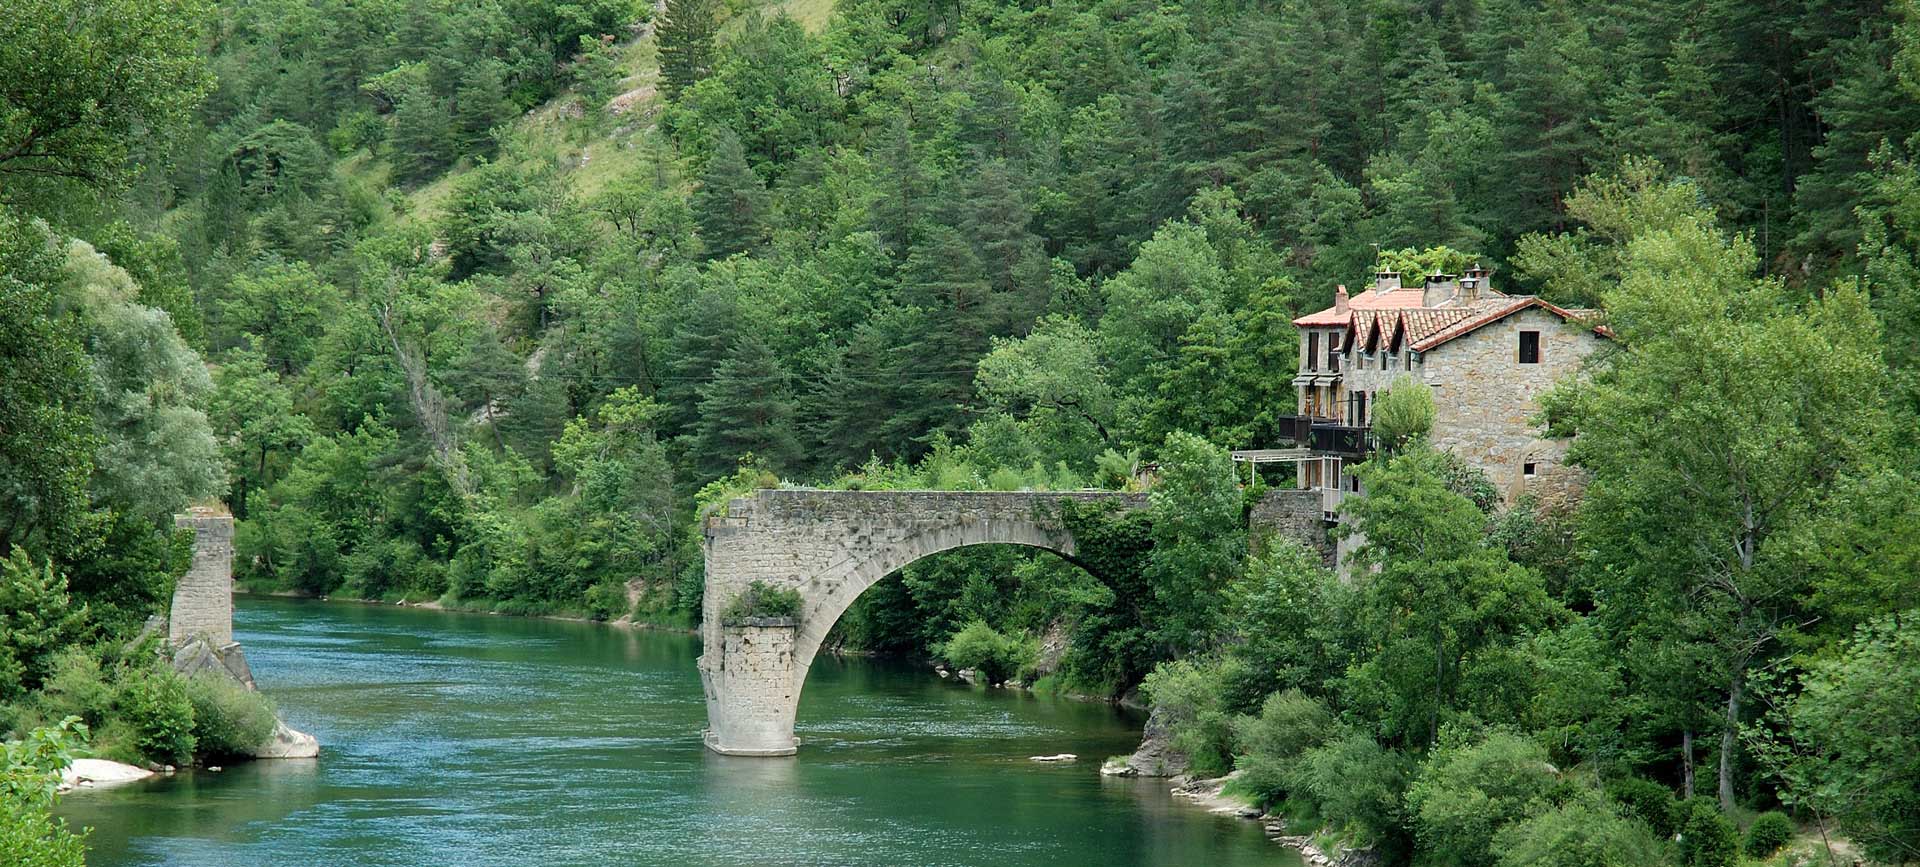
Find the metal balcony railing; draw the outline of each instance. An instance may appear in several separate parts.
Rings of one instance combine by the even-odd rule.
[[[1280,416],[1277,421],[1279,439],[1323,453],[1344,456],[1363,456],[1373,449],[1370,427],[1339,424],[1336,420],[1298,415]]]

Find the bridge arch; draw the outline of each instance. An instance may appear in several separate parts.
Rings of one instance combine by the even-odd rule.
[[[891,573],[932,554],[979,544],[1011,544],[1047,550],[1074,561],[1078,545],[1062,519],[1061,501],[1114,501],[1124,508],[1144,507],[1146,495],[1096,492],[1051,493],[1009,492],[763,490],[731,502],[726,515],[707,519],[703,543],[706,571],[700,669],[708,710],[707,747],[726,755],[789,756],[797,750],[793,730],[798,701],[809,668],[833,625],[861,594]],[[724,609],[754,581],[799,590],[802,604],[798,618],[722,622]]]

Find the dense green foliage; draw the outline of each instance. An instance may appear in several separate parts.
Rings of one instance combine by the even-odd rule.
[[[632,0],[480,3],[314,0],[80,3],[28,0],[0,21],[0,288],[0,698],[14,730],[73,713],[97,725],[103,747],[177,760],[251,739],[263,712],[170,678],[125,643],[163,600],[187,553],[166,518],[191,502],[223,497],[239,519],[237,569],[250,585],[307,592],[687,624],[701,614],[699,522],[757,486],[1148,491],[1148,509],[1060,505],[1079,546],[1074,562],[997,547],[955,551],[912,564],[861,597],[828,645],[940,655],[999,680],[1026,670],[1115,698],[1144,685],[1202,771],[1237,769],[1262,801],[1405,863],[1723,864],[1739,856],[1732,809],[1782,805],[1889,861],[1916,858],[1913,627],[1920,602],[1920,19],[1908,4],[1306,0],[1262,4],[845,0],[806,23],[755,5],[669,0],[659,23]],[[1376,267],[1452,271],[1488,264],[1503,287],[1605,312],[1615,348],[1546,398],[1542,422],[1568,435],[1592,482],[1577,507],[1505,503],[1486,474],[1423,441],[1442,395],[1397,386],[1375,405],[1384,450],[1359,470],[1369,495],[1348,500],[1352,582],[1284,542],[1251,553],[1245,508],[1271,477],[1241,488],[1224,450],[1269,445],[1294,404],[1295,318]]]
[[[50,815],[62,772],[71,761],[73,749],[85,743],[87,728],[76,720],[68,719],[55,726],[35,729],[22,738],[0,743],[0,852],[4,852],[7,864],[22,867],[77,867],[84,863],[84,834],[73,834],[64,821]]]

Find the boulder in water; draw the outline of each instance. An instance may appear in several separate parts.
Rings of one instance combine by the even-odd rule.
[[[292,729],[283,722],[278,722],[274,731],[265,744],[257,748],[253,754],[255,758],[269,759],[274,758],[315,758],[319,752],[319,746],[316,738],[311,735]]]

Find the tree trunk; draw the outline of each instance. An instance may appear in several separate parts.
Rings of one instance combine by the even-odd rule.
[[[1730,811],[1735,807],[1732,776],[1733,760],[1740,707],[1744,690],[1744,669],[1736,670],[1729,688],[1726,712],[1721,739],[1718,769],[1718,793],[1722,811]]]
[[[1690,729],[1683,732],[1682,761],[1683,783],[1683,797],[1689,799],[1694,796],[1695,786],[1694,752],[1693,743],[1693,733]]]

